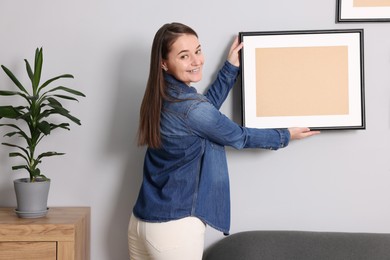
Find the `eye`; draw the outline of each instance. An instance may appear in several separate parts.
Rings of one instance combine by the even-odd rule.
[[[183,60],[188,58],[189,56],[187,54],[185,55],[180,56],[180,60],[181,58]]]
[[[196,54],[201,54],[202,52],[201,48],[200,50],[199,48],[196,52]]]

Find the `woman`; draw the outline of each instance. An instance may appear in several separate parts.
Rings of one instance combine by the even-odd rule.
[[[218,111],[235,82],[239,72],[239,52],[242,46],[236,38],[230,49],[227,60],[218,74],[217,78],[204,95],[198,93],[190,84],[201,80],[204,58],[196,32],[189,27],[179,23],[172,23],[163,25],[157,32],[152,45],[150,71],[146,89],[140,112],[139,145],[148,145],[145,157],[143,182],[129,224],[129,250],[131,259],[184,260],[201,260],[203,251],[205,226],[208,225],[225,233],[229,233],[230,223],[230,200],[228,171],[224,146],[231,146],[237,149],[248,148],[261,148],[274,150],[287,146],[290,140],[303,138],[319,133],[306,128],[276,129],[255,129],[240,127]]]

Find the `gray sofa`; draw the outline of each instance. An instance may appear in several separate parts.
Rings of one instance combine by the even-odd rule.
[[[229,235],[208,248],[204,254],[203,260],[390,260],[390,234],[372,233],[359,233],[325,232],[292,231],[247,231]]]

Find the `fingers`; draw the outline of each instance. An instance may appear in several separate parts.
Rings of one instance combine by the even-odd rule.
[[[239,43],[238,36],[236,36],[230,48],[229,54],[228,57],[228,61],[233,65],[238,67],[240,65],[239,56],[239,52],[242,48],[243,46],[243,42]]]
[[[305,127],[293,127],[295,128],[291,128],[287,129],[290,131],[291,140],[300,139],[306,138],[315,135],[320,134],[320,131],[311,131],[309,128]]]
[[[237,53],[241,50],[243,46],[243,42],[240,43],[238,37],[239,36],[236,36],[232,44],[230,49],[230,53],[234,53],[233,52]]]

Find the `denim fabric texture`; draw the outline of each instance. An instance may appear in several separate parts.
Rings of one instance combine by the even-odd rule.
[[[163,222],[191,216],[197,217],[212,227],[228,235],[230,227],[230,198],[228,170],[225,150],[225,146],[230,146],[237,149],[250,148],[260,148],[274,150],[288,146],[290,135],[288,129],[258,129],[242,127],[231,120],[219,111],[235,82],[240,70],[226,61],[213,83],[204,95],[197,93],[196,89],[187,85],[168,74],[165,74],[168,94],[176,100],[172,101],[165,101],[161,115],[161,129],[162,147],[158,149],[147,148],[144,162],[143,179],[139,195],[133,210],[134,215],[141,220],[152,222]]]

